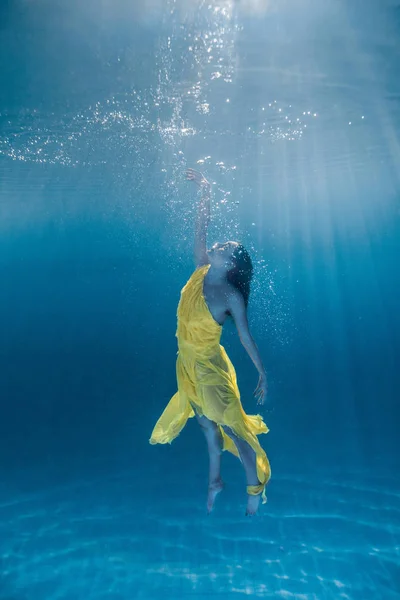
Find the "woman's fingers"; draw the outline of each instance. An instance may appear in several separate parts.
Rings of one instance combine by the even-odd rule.
[[[266,386],[259,382],[254,392],[254,394],[257,400],[257,404],[263,405],[265,402],[266,392],[267,394]]]
[[[207,185],[208,183],[201,172],[195,170],[190,168],[189,167],[186,171],[187,179],[192,180],[199,184],[199,185],[202,184]]]
[[[259,390],[255,395],[257,400],[257,404],[264,404],[264,395],[265,397],[263,390]]]

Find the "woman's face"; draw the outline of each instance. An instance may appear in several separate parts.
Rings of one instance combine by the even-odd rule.
[[[233,254],[235,250],[239,245],[237,242],[229,241],[224,243],[215,243],[208,252],[210,263],[211,264],[220,268],[225,266],[227,270],[231,269],[234,265]]]

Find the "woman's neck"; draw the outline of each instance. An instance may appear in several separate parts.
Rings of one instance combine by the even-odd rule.
[[[216,285],[224,283],[226,281],[227,275],[226,270],[222,269],[219,269],[212,265],[211,265],[207,273],[207,282]]]

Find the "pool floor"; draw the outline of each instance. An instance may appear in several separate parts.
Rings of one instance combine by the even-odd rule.
[[[179,485],[173,479],[163,486],[153,479],[146,482],[127,471],[114,476],[86,478],[71,483],[22,492],[19,483],[2,481],[0,499],[0,600],[110,600],[223,599],[260,598],[393,600],[400,598],[400,484],[393,478],[375,478],[361,471],[317,476],[313,479],[301,478],[285,474],[275,478],[269,492],[269,500],[257,518],[244,517],[245,500],[236,488],[228,486],[218,499],[214,514],[205,516],[204,498],[197,497],[190,485],[184,496],[179,491]]]

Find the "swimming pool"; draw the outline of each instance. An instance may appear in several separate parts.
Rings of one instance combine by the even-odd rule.
[[[400,599],[399,375],[399,160],[399,2],[368,2],[227,0],[151,2],[139,9],[125,0],[81,3],[14,0],[0,6],[2,72],[0,76],[0,359],[0,600],[209,598]],[[206,515],[207,455],[201,433],[192,420],[171,447],[151,447],[148,442],[154,423],[175,389],[176,309],[180,291],[193,269],[192,247],[196,197],[183,176],[188,165],[205,172],[213,184],[210,240],[239,239],[251,251],[255,272],[249,309],[250,325],[266,364],[274,412],[263,414],[271,432],[262,441],[273,467],[267,502],[255,519],[245,518],[245,482],[239,461],[224,453],[222,469],[227,485],[210,517]],[[237,370],[243,405],[249,414],[259,411],[252,394],[258,377],[229,322],[222,339]]]

